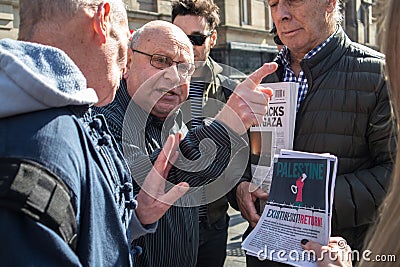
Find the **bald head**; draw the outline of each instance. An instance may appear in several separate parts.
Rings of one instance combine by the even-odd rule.
[[[127,82],[128,92],[135,102],[140,105],[143,109],[162,120],[166,118],[171,111],[188,98],[190,76],[194,73],[194,57],[192,44],[184,32],[178,27],[169,22],[157,20],[149,22],[136,31],[133,35],[131,43],[131,50],[129,53],[129,61],[127,70],[125,77]]]
[[[159,44],[163,42],[167,42],[169,44],[166,46],[176,46],[190,54],[193,55],[192,49],[192,45],[190,41],[186,35],[180,28],[169,22],[160,20],[156,20],[154,21],[150,21],[134,32],[131,43],[131,48],[136,49],[140,48],[141,46],[145,46],[155,44]]]

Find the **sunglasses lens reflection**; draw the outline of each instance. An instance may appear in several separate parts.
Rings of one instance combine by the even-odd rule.
[[[205,40],[207,37],[208,36],[200,35],[188,35],[189,38],[193,45],[200,46],[204,44]]]

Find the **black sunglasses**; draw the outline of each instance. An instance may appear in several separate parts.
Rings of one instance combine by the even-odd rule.
[[[207,37],[211,36],[213,32],[213,30],[211,31],[205,35],[201,34],[199,34],[187,35],[190,40],[191,41],[193,45],[198,46],[202,46],[204,43]]]

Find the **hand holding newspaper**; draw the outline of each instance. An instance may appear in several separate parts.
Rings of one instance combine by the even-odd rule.
[[[279,156],[275,158],[271,188],[269,197],[261,217],[256,227],[244,241],[241,246],[249,254],[257,257],[261,260],[267,259],[281,262],[295,266],[317,266],[315,255],[302,249],[300,243],[302,239],[307,239],[328,245],[331,228],[331,219],[333,196],[337,165],[337,159],[334,155],[310,153],[287,150],[281,150]]]
[[[279,154],[281,149],[293,149],[293,143],[296,113],[298,88],[297,84],[293,82],[280,82],[278,83],[268,83],[260,84],[260,86],[271,88],[273,91],[273,95],[268,105],[268,112],[262,125],[250,128],[251,169],[253,179],[252,182],[268,193],[271,185],[273,165],[274,156]],[[261,203],[257,203],[261,210],[265,205],[265,201],[261,201]]]

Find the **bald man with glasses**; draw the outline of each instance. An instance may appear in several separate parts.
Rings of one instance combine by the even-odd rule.
[[[194,60],[192,43],[181,29],[167,21],[151,21],[134,32],[128,53],[127,70],[117,92],[114,102],[97,110],[106,116],[109,126],[127,159],[137,185],[134,191],[138,190],[144,178],[157,158],[167,135],[181,131],[183,136],[179,146],[178,158],[168,174],[168,187],[186,181],[191,188],[184,199],[178,200],[160,220],[156,232],[134,241],[133,247],[141,246],[143,253],[134,255],[135,266],[156,266],[171,267],[196,265],[198,241],[198,204],[196,200],[196,188],[221,175],[228,164],[232,154],[247,146],[245,140],[241,137],[251,125],[260,123],[265,112],[271,90],[263,92],[256,88],[264,76],[275,71],[276,65],[266,64],[241,85],[237,87],[226,109],[222,110],[216,118],[195,129],[188,131],[183,122],[180,106],[188,97],[190,78],[194,71]]]

